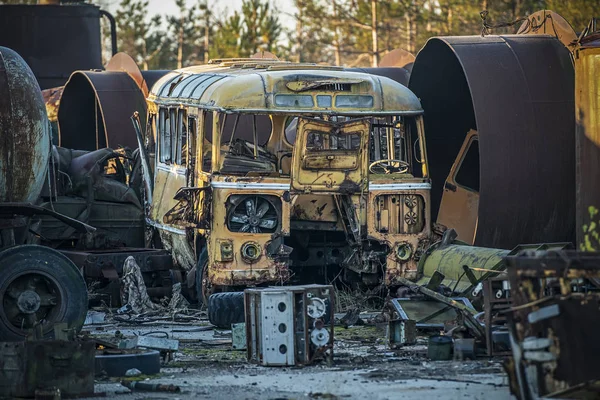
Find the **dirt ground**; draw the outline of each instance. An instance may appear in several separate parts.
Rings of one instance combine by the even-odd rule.
[[[91,336],[111,341],[146,334],[180,340],[179,351],[175,353],[172,361],[163,365],[159,375],[128,378],[152,383],[173,384],[182,388],[180,393],[133,392],[121,385],[118,378],[97,379],[95,387],[97,395],[118,399],[339,399],[428,399],[432,398],[453,399],[510,399],[507,379],[499,359],[479,359],[475,361],[428,361],[427,354],[426,337],[419,338],[417,345],[404,347],[398,350],[390,350],[385,341],[385,330],[383,326],[335,327],[334,365],[321,364],[300,368],[263,367],[247,363],[245,351],[231,349],[231,332],[211,329],[205,320],[189,323],[155,322],[141,324],[99,323],[84,326]]]

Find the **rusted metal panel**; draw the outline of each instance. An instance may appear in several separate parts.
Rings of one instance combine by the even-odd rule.
[[[454,229],[458,235],[458,239],[469,244],[473,244],[477,228],[479,203],[479,175],[471,172],[469,168],[479,168],[479,162],[478,137],[477,132],[472,130],[468,133],[457,157],[444,184],[444,188],[437,218],[438,224]],[[463,173],[467,174],[465,179]]]
[[[600,277],[600,254],[571,251],[557,252],[531,252],[506,258],[513,302],[510,324],[514,363],[509,369],[509,377],[513,383],[511,387],[517,388],[515,394],[521,399],[544,397],[575,398],[597,398],[597,389],[584,394],[600,377],[600,345],[596,334],[600,327],[600,293],[590,285]]]
[[[291,181],[292,188],[301,192],[353,193],[366,189],[368,169],[368,146],[370,125],[366,119],[346,122],[332,122],[309,119],[300,119],[298,123],[298,131],[294,151]]]
[[[575,199],[575,184],[574,129],[574,74],[569,52],[556,38],[539,35],[440,37],[430,39],[417,56],[408,87],[420,98],[427,115],[425,119],[432,182],[432,208],[435,220],[440,203],[444,182],[468,130],[475,129],[479,132],[480,162],[479,220],[474,243],[479,246],[509,249],[521,243],[574,241]]]
[[[4,47],[0,47],[0,134],[3,138],[0,142],[0,202],[33,202],[37,200],[45,180],[50,152],[50,131],[43,99],[39,86],[31,70],[22,58],[14,51]]]
[[[408,51],[401,48],[397,48],[390,51],[384,55],[381,59],[379,63],[379,67],[398,67],[406,69],[410,72],[414,63],[415,59],[414,55]]]
[[[92,250],[88,251],[66,250],[60,251],[79,267],[83,268],[85,276],[89,278],[100,278],[104,276],[106,268],[114,269],[119,275],[123,273],[123,266],[125,261],[129,256],[133,256],[140,267],[141,273],[168,270],[173,268],[172,258],[167,251],[163,250],[136,248],[120,248],[111,250]]]
[[[364,115],[368,110],[382,114],[397,115],[417,115],[422,114],[421,104],[416,96],[396,81],[384,76],[346,71],[341,68],[312,65],[302,65],[270,60],[268,65],[261,65],[261,61],[252,59],[239,64],[226,62],[181,69],[165,75],[155,84],[150,93],[149,100],[156,102],[173,102],[187,106],[200,107],[227,112],[271,113]],[[285,85],[335,80],[343,91],[348,91],[352,87],[352,94],[342,92],[332,87],[322,86],[320,91],[327,91],[330,98],[327,102],[320,101],[311,93],[296,93]],[[369,103],[358,104],[343,96],[373,96]],[[238,84],[243,77],[243,85]]]
[[[369,192],[366,222],[368,238],[375,240],[387,246],[385,262],[386,264],[384,281],[386,285],[393,286],[399,285],[401,276],[415,281],[419,276],[418,265],[419,259],[430,245],[431,233],[429,199],[430,186],[421,180],[414,179],[404,179],[402,184],[395,186],[391,184],[389,189],[379,189],[373,186]],[[421,188],[417,190],[410,190],[411,184]],[[385,187],[386,181],[376,181]]]
[[[64,88],[58,112],[58,122],[60,134],[59,146],[80,150],[94,150],[107,147],[117,148],[122,147],[137,148],[136,134],[130,120],[131,115],[137,111],[142,120],[146,120],[147,108],[143,92],[132,77],[127,72],[104,72],[76,71],[70,77]]]
[[[420,272],[424,275],[423,282],[419,281],[420,284],[426,284],[436,271],[442,274],[444,278],[443,284],[457,292],[461,292],[472,285],[471,281],[467,278],[462,267],[465,266],[472,272],[475,279],[479,279],[485,275],[488,271],[497,270],[502,270],[505,268],[498,268],[498,264],[502,262],[502,257],[506,256],[510,251],[504,250],[477,247],[455,244],[444,246],[432,246],[422,258],[420,265]]]
[[[64,85],[71,73],[76,70],[102,69],[101,31],[100,27],[101,11],[99,7],[89,4],[78,4],[77,6],[63,5],[0,5],[0,46],[5,46],[13,49],[19,53],[31,67],[42,89],[50,88]]]
[[[600,240],[597,236],[598,230],[600,203],[600,92],[600,53],[600,33],[595,33],[583,38],[575,51],[574,56],[576,76],[575,90],[576,114],[576,130],[577,194],[577,214],[576,221],[577,244],[582,250],[595,251],[600,250]]]
[[[555,36],[561,43],[572,51],[577,41],[577,35],[570,23],[557,13],[550,10],[541,10],[529,15],[519,28],[517,34],[539,35],[544,34]]]
[[[56,340],[50,341],[30,341],[10,343],[6,342],[0,342],[0,397],[13,398],[21,397],[30,398],[34,397],[37,390],[43,390],[58,388],[62,396],[71,397],[77,397],[85,395],[94,395],[94,369],[95,341],[79,341],[75,342]]]

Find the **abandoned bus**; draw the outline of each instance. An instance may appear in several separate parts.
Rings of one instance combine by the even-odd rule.
[[[148,130],[154,140],[154,175],[149,223],[156,228],[164,245],[171,250],[178,264],[195,273],[203,298],[214,291],[229,291],[262,284],[343,282],[361,287],[394,286],[398,277],[418,279],[418,259],[430,242],[431,230],[429,199],[430,187],[420,102],[410,90],[391,79],[336,68],[268,60],[236,59],[214,61],[207,65],[182,69],[169,73],[156,83],[148,97],[149,109]]]

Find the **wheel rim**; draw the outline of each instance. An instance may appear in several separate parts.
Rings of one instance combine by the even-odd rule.
[[[2,307],[0,315],[10,329],[19,334],[32,330],[35,326],[41,323],[44,334],[51,330],[64,311],[64,294],[59,284],[51,275],[39,270],[30,270],[26,272],[18,273],[10,277],[2,286],[0,291],[2,302]]]

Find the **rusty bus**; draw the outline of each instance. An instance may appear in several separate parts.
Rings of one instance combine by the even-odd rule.
[[[155,84],[148,98],[148,130],[155,141],[150,147],[150,155],[154,154],[153,202],[148,220],[158,231],[165,247],[171,249],[178,264],[197,275],[197,291],[204,300],[210,293],[263,284],[330,281],[336,277],[359,286],[397,285],[397,276],[416,280],[418,257],[430,243],[431,231],[429,200],[430,187],[420,102],[410,90],[388,78],[315,65],[295,64],[272,60],[215,60],[206,66],[191,67],[169,73]]]

